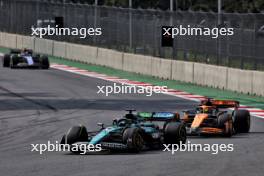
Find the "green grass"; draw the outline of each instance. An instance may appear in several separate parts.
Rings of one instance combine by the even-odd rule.
[[[107,67],[82,63],[74,61],[71,61],[64,59],[56,57],[50,57],[51,62],[68,65],[71,66],[87,70],[105,74],[111,76],[117,76],[121,78],[124,78],[132,80],[145,82],[157,85],[167,86],[169,88],[185,91],[191,93],[219,99],[233,99],[237,100],[241,102],[241,104],[252,106],[264,109],[264,98],[262,97],[237,93],[232,91],[222,90],[214,88],[201,86],[189,83],[182,82],[173,80],[166,80],[153,77],[125,71],[115,69]]]
[[[9,51],[9,49],[0,47],[0,52],[3,53],[8,53]]]

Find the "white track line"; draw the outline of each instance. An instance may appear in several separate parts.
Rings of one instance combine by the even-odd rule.
[[[122,83],[126,85],[141,86],[141,87],[150,86],[156,86],[149,83],[142,82],[125,79],[119,78],[115,76],[109,76],[104,74],[100,74],[95,72],[92,72],[85,70],[69,66],[60,64],[52,64],[51,66],[52,68],[77,74],[85,76],[91,77],[108,81],[118,83]],[[163,92],[163,94],[164,94],[177,97],[184,99],[193,101],[198,102],[199,102],[207,97],[204,96],[191,94],[187,92],[173,89],[168,89],[168,92]],[[250,114],[255,116],[259,118],[264,118],[264,110],[256,108],[243,105],[242,106],[241,104],[240,109],[245,109],[249,110]]]
[[[104,80],[117,83],[122,83],[126,85],[143,86],[141,87],[148,86],[156,86],[151,84],[137,81],[134,81],[117,77],[115,76],[109,76],[107,75],[94,72],[65,65],[59,64],[51,64],[52,68],[77,74],[84,76],[86,76]],[[163,92],[163,94],[164,94],[177,97],[184,99],[193,101],[198,102],[199,102],[207,97],[204,96],[191,94],[187,92],[172,89],[168,89],[168,92]],[[249,110],[250,114],[260,118],[264,118],[264,110],[248,106],[242,105],[240,105],[240,108]],[[0,52],[0,56],[4,56],[4,54]]]

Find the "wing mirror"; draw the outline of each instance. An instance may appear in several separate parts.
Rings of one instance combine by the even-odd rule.
[[[97,123],[98,126],[102,128],[100,129],[104,129],[105,127],[104,128],[104,123]]]

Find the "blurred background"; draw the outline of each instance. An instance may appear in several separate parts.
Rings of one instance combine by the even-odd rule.
[[[75,27],[79,28],[84,27],[102,27],[103,36],[90,36],[85,39],[81,39],[77,36],[48,36],[45,38],[56,40],[89,45],[113,49],[120,51],[164,58],[169,59],[190,61],[253,70],[264,70],[264,0],[0,0],[0,31],[27,35],[31,35],[31,27],[44,27],[48,25],[54,25],[58,23],[65,27]],[[210,36],[179,36],[174,39],[173,47],[161,47],[161,26],[169,26],[190,25],[193,27],[207,27],[211,28],[218,27],[230,27],[234,28],[234,35],[229,37],[223,36],[213,40]]]

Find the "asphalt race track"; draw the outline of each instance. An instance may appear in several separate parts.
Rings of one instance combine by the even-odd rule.
[[[234,152],[220,152],[216,155],[206,152],[177,152],[173,155],[169,152],[165,152],[161,150],[147,151],[137,154],[121,153],[104,153],[88,155],[75,155],[65,152],[47,152],[41,155],[36,152],[31,152],[31,144],[42,143],[46,144],[48,140],[53,141],[60,140],[62,136],[72,125],[85,124],[89,130],[97,130],[97,122],[111,123],[113,118],[121,117],[125,113],[124,109],[136,109],[140,111],[180,111],[191,107],[196,103],[175,97],[159,94],[149,97],[133,94],[105,96],[97,93],[97,85],[110,85],[110,82],[78,75],[53,69],[49,70],[36,70],[18,69],[14,70],[0,67],[0,175],[5,176],[58,176],[62,175],[81,176],[99,176],[103,175],[112,176],[122,176],[126,175],[141,176],[165,176],[169,175],[174,176],[220,176],[224,175],[257,176],[263,175],[264,171],[264,119],[252,118],[251,134],[242,134],[229,138],[193,137],[187,139],[194,143],[210,144],[217,143],[234,144]]]

